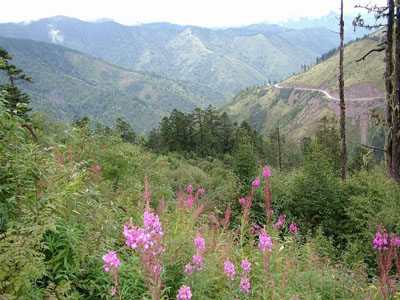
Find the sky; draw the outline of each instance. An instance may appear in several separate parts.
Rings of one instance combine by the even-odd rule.
[[[317,18],[328,14],[332,11],[339,12],[340,0],[214,0],[95,0],[13,0],[1,2],[0,23],[30,21],[60,15],[72,17],[87,21],[91,21],[101,18],[108,18],[125,25],[132,25],[155,22],[167,22],[182,25],[193,25],[205,27],[228,27],[246,25],[263,22],[272,23],[281,23],[289,19],[295,19],[303,17]],[[387,0],[343,0],[345,14],[355,13],[354,5],[359,4],[363,5],[368,3],[382,5],[386,4]]]

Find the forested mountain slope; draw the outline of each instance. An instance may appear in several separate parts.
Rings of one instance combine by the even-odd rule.
[[[112,124],[118,116],[132,124],[137,132],[157,126],[162,117],[178,107],[182,111],[188,112],[197,107],[204,107],[209,104],[220,105],[224,99],[222,94],[202,85],[189,82],[171,80],[147,72],[130,70],[119,67],[77,51],[59,45],[23,39],[16,39],[0,37],[0,45],[13,56],[12,63],[23,69],[25,73],[33,78],[35,84],[26,84],[21,88],[29,92],[34,110],[46,112],[60,119],[71,120],[74,115],[81,116],[86,115],[95,120],[101,120],[107,124]]]
[[[339,115],[338,96],[338,82],[337,78],[338,70],[338,53],[305,72],[295,75],[275,86],[267,86],[257,89],[250,89],[240,92],[222,108],[236,121],[246,120],[256,129],[268,136],[278,125],[284,134],[296,139],[312,135],[323,117],[333,117]],[[384,103],[384,86],[383,75],[384,69],[383,52],[379,53],[375,52],[368,56],[364,61],[356,62],[379,42],[375,38],[369,37],[350,44],[345,48],[344,59],[345,94],[346,101],[347,129],[349,133],[349,143],[359,144],[361,142],[373,141],[380,142],[382,137],[371,127],[370,116],[370,109],[379,109]]]
[[[269,81],[280,80],[300,70],[301,65],[314,63],[316,57],[335,46],[338,39],[337,34],[324,27],[317,27],[298,30],[285,28],[277,25],[257,24],[245,27],[216,30],[192,26],[182,26],[166,23],[154,23],[135,26],[126,26],[110,21],[96,23],[60,16],[27,23],[10,23],[0,24],[0,35],[8,37],[32,39],[60,44],[128,68],[153,72],[162,76],[205,84],[222,92],[227,99],[239,90],[249,86],[261,85]]]

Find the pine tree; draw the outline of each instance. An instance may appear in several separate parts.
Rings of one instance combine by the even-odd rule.
[[[6,106],[13,114],[17,114],[22,117],[26,119],[28,118],[27,113],[32,109],[28,107],[30,100],[28,94],[20,92],[20,91],[15,84],[19,80],[20,80],[32,83],[32,78],[23,74],[23,69],[18,69],[14,64],[10,64],[10,61],[12,58],[6,50],[0,47],[0,57],[2,61],[2,64],[0,64],[0,70],[5,71],[8,82],[4,84],[0,84],[0,89],[6,91],[5,102]],[[20,104],[25,104],[22,106],[18,105]]]

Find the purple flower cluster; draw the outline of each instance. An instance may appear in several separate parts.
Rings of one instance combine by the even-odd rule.
[[[390,246],[395,247],[400,247],[400,238],[395,236],[394,235],[392,232],[391,237]]]
[[[260,183],[260,179],[258,178],[256,179],[252,182],[252,186],[254,187],[258,187]]]
[[[108,254],[102,256],[102,258],[106,264],[102,266],[106,272],[109,272],[111,268],[116,268],[120,267],[120,262],[115,251],[109,251]]]
[[[247,260],[242,260],[242,267],[243,273],[245,276],[249,276],[249,274],[251,270],[251,262],[250,262]]]
[[[161,224],[157,215],[144,211],[144,219],[145,229],[135,226],[131,223],[127,225],[125,223],[123,233],[126,239],[126,244],[133,249],[135,249],[142,245],[143,250],[147,250],[157,244],[157,240],[163,236]]]
[[[269,248],[268,251],[271,252],[274,247],[274,245],[272,242],[271,237],[267,235],[265,229],[261,229],[259,233],[259,243],[258,248],[262,249],[263,252],[265,252],[267,248]]]
[[[271,172],[270,168],[266,168],[268,169],[263,169],[262,176],[262,177],[266,178],[271,176]]]
[[[275,224],[273,226],[274,229],[279,229],[283,224],[286,220],[286,215],[281,215],[279,218],[278,222]]]
[[[192,263],[187,264],[185,267],[185,273],[190,274],[192,274],[195,270],[199,271],[202,270],[203,264],[203,255],[205,251],[205,247],[206,248],[204,239],[198,234],[196,238],[195,239],[195,245],[196,253],[193,257]]]
[[[239,287],[240,287],[240,292],[245,292],[247,294],[249,293],[250,287],[250,282],[248,278],[244,277],[241,280]]]
[[[246,203],[246,199],[244,198],[240,198],[239,200],[239,204],[244,205]]]
[[[229,280],[234,280],[234,276],[236,275],[235,268],[234,264],[229,261],[229,258],[226,262],[225,260],[224,269],[226,274]]]
[[[197,254],[193,256],[193,260],[192,262],[194,266],[194,269],[197,270],[202,270],[203,263],[202,258],[202,256],[198,254]]]
[[[289,229],[292,234],[296,234],[298,231],[298,229],[296,225],[292,222],[289,227]]]
[[[240,288],[240,292],[245,292],[247,295],[249,292],[250,288],[250,284],[249,277],[251,269],[251,262],[247,261],[249,260],[244,259],[243,261],[242,259],[242,276],[241,281],[239,286]]]
[[[187,300],[191,299],[192,295],[191,291],[189,286],[187,286],[183,285],[179,290],[178,295],[175,297],[179,300]]]
[[[199,235],[195,238],[195,247],[197,252],[204,252],[205,250],[205,242],[203,238]]]
[[[387,244],[388,246],[388,239],[387,241],[388,235],[389,234],[385,233],[377,232],[374,240],[373,241],[374,246],[372,247],[378,251],[388,250],[386,249],[388,249]]]

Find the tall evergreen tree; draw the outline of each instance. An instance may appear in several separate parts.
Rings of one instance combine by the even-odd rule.
[[[20,117],[28,118],[27,113],[32,109],[28,107],[30,99],[27,93],[23,93],[15,86],[16,82],[20,80],[32,83],[32,78],[23,74],[23,69],[18,69],[15,65],[10,63],[10,61],[12,58],[6,50],[0,47],[0,57],[2,60],[2,64],[0,64],[0,70],[5,71],[6,73],[7,82],[0,84],[0,89],[6,91],[5,100],[6,106],[10,109],[11,113],[17,113]],[[25,104],[24,106],[16,108],[18,104]]]

